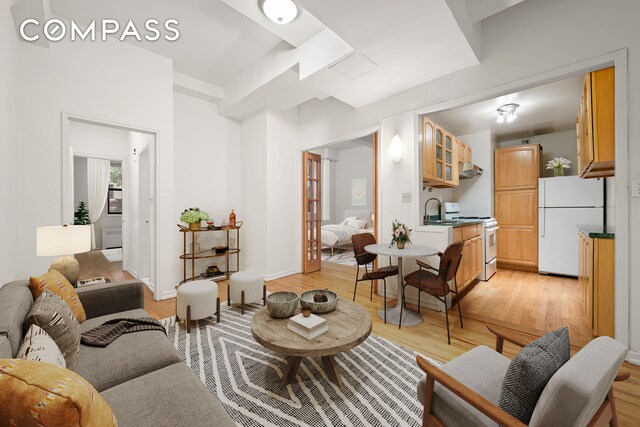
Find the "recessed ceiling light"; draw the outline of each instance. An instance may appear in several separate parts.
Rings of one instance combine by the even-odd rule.
[[[294,20],[298,13],[297,7],[292,0],[263,0],[262,5],[263,12],[272,22],[279,24],[287,24]]]

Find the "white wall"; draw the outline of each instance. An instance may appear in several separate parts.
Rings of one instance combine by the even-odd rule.
[[[242,230],[243,255],[241,261],[242,268],[261,272],[268,280],[294,273],[300,271],[301,263],[300,255],[301,229],[300,217],[301,213],[300,189],[298,176],[301,159],[296,149],[297,143],[297,112],[294,110],[287,113],[279,113],[271,111],[262,111],[242,122],[242,210],[245,223]]]
[[[59,224],[71,218],[62,219],[62,183],[61,116],[65,112],[103,121],[113,122],[157,131],[159,136],[157,190],[158,231],[162,233],[163,244],[158,246],[158,283],[160,291],[173,290],[174,264],[177,242],[173,201],[173,68],[170,60],[129,44],[116,41],[71,43],[63,41],[53,44],[47,49],[21,42],[20,79],[20,100],[18,104],[20,132],[19,170],[17,185],[22,197],[22,213],[18,220],[19,266],[16,274],[23,278],[46,271],[53,258],[35,256],[35,230],[37,226]]]
[[[334,179],[331,185],[334,189],[332,200],[333,223],[339,223],[345,218],[345,210],[367,210],[373,213],[373,191],[374,187],[373,176],[373,152],[372,147],[362,146],[339,151],[339,160],[331,165],[335,167]],[[351,184],[354,179],[366,179],[366,205],[362,206],[356,206],[352,205],[351,194]]]
[[[300,252],[297,248],[296,244],[291,242],[291,238],[298,235],[301,228],[299,221],[301,210],[300,196],[301,190],[297,174],[297,169],[301,163],[301,159],[296,150],[298,141],[297,124],[297,112],[295,109],[285,113],[280,113],[273,111],[267,111],[267,172],[266,179],[267,211],[267,256],[268,264],[265,273],[268,278],[277,278],[300,271]],[[253,179],[260,179],[259,175]]]
[[[591,63],[582,62],[624,48],[628,49],[628,117],[635,117],[640,109],[640,39],[637,32],[637,18],[640,14],[640,2],[633,0],[620,0],[613,4],[596,0],[540,0],[523,2],[487,19],[482,22],[483,42],[483,55],[479,64],[451,74],[359,109],[354,109],[336,100],[310,101],[299,107],[299,135],[302,150],[345,139],[373,128],[385,118],[416,109],[427,114],[431,108],[443,110],[505,94],[587,70]],[[630,223],[630,260],[638,259],[640,255],[640,199],[630,199],[627,190],[617,185],[618,197],[627,200]],[[640,163],[640,121],[628,120],[629,153],[627,167]],[[640,306],[640,264],[631,262],[629,284],[629,307]],[[640,311],[629,310],[630,337],[629,342],[631,350],[640,351]],[[640,168],[629,167],[629,179],[640,179]],[[626,294],[617,297],[617,305],[627,302]],[[640,362],[640,356],[637,352],[633,357]]]
[[[267,115],[266,111],[262,111],[247,119],[242,122],[242,142],[241,146],[242,158],[241,181],[242,211],[242,218],[245,222],[242,228],[241,241],[242,247],[241,268],[258,271],[265,274],[268,268],[267,255],[267,218],[266,214],[267,196]],[[295,240],[288,234],[283,234],[282,240],[287,240],[295,246]]]
[[[239,123],[219,115],[215,104],[175,92],[174,97],[174,134],[175,148],[174,164],[175,176],[174,219],[177,224],[180,215],[186,208],[197,207],[207,212],[218,226],[223,220],[228,218],[231,209],[235,209],[237,221],[243,220],[243,214],[236,194],[240,192],[238,160],[240,156],[241,131]],[[210,249],[216,245],[216,239],[223,237],[222,232],[201,233],[197,238],[203,249]],[[223,258],[196,261],[201,273],[208,265],[218,265],[221,271],[225,271]],[[176,270],[179,276],[173,277],[175,281],[182,280],[182,262],[177,258],[182,252],[182,235],[180,234],[180,247],[175,257]],[[230,258],[230,270],[236,270],[235,256]]]
[[[565,171],[565,175],[578,175],[577,156],[577,139],[575,130],[569,130],[567,131],[557,132],[512,140],[500,141],[497,145],[498,148],[521,145],[522,140],[529,140],[531,144],[540,144],[543,149],[541,157],[541,163],[543,166],[541,177],[554,177],[553,170],[547,170],[544,166],[550,160],[556,157],[563,157],[571,161],[571,168]]]
[[[0,286],[10,280],[15,280],[24,278],[17,269],[19,248],[19,214],[20,210],[19,189],[17,182],[19,169],[18,158],[19,145],[18,128],[18,112],[17,108],[19,92],[19,45],[9,10],[12,1],[1,0],[0,5],[0,60],[0,179],[3,188],[0,193],[2,200],[0,211],[0,223],[5,224],[5,233],[0,243]]]
[[[379,156],[379,168],[378,183],[380,195],[379,202],[379,227],[380,233],[378,239],[379,243],[390,243],[392,233],[392,223],[395,219],[405,224],[411,229],[415,229],[421,223],[418,217],[419,205],[419,191],[422,187],[422,181],[415,178],[421,174],[419,148],[414,142],[418,140],[418,134],[420,130],[417,116],[412,113],[406,113],[388,118],[382,121],[380,133]],[[402,156],[399,163],[395,163],[388,155],[391,140],[397,133],[402,141]],[[388,289],[388,295],[394,295],[397,291],[397,277],[387,281]],[[404,191],[412,194],[411,203],[401,203],[401,198]],[[380,257],[379,262],[384,265],[389,262],[387,257]],[[405,265],[414,261],[408,258],[403,258]],[[382,293],[382,286],[378,289]]]

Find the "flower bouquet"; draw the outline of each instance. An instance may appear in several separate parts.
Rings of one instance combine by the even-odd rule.
[[[554,176],[564,176],[564,169],[569,169],[572,162],[566,158],[560,157],[556,157],[546,163],[546,169],[551,170],[552,168],[554,172]]]
[[[412,230],[408,228],[405,224],[400,223],[398,220],[394,220],[392,224],[393,233],[392,236],[392,244],[396,244],[399,249],[403,249],[406,243],[411,243],[410,238],[410,234]]]

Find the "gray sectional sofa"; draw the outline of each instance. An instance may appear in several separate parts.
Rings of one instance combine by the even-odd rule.
[[[75,372],[82,376],[100,392],[112,409],[120,427],[133,426],[236,426],[215,397],[187,365],[183,364],[173,345],[161,331],[143,331],[121,336],[106,348],[98,348],[81,345]],[[143,283],[134,281],[107,284],[92,285],[76,289],[87,315],[87,320],[80,325],[82,333],[112,318],[125,317],[150,317],[143,309],[144,303]],[[23,322],[33,302],[28,280],[7,283],[0,288],[0,358],[13,358],[18,351],[23,335]]]

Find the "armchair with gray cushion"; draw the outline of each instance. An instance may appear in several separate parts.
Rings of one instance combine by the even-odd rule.
[[[496,351],[481,345],[447,363],[441,368],[433,366],[417,355],[418,366],[426,373],[426,378],[418,383],[418,397],[424,404],[423,426],[525,426],[522,422],[500,408],[498,402],[504,377],[511,361],[501,354],[504,340],[523,347],[529,344],[528,340],[504,328],[488,326],[489,330],[496,335]],[[621,381],[630,378],[627,369],[620,369],[628,350],[620,343],[608,337],[600,337],[593,340],[573,355],[551,378],[537,401],[529,426],[557,426],[618,425],[612,385],[614,381]]]

